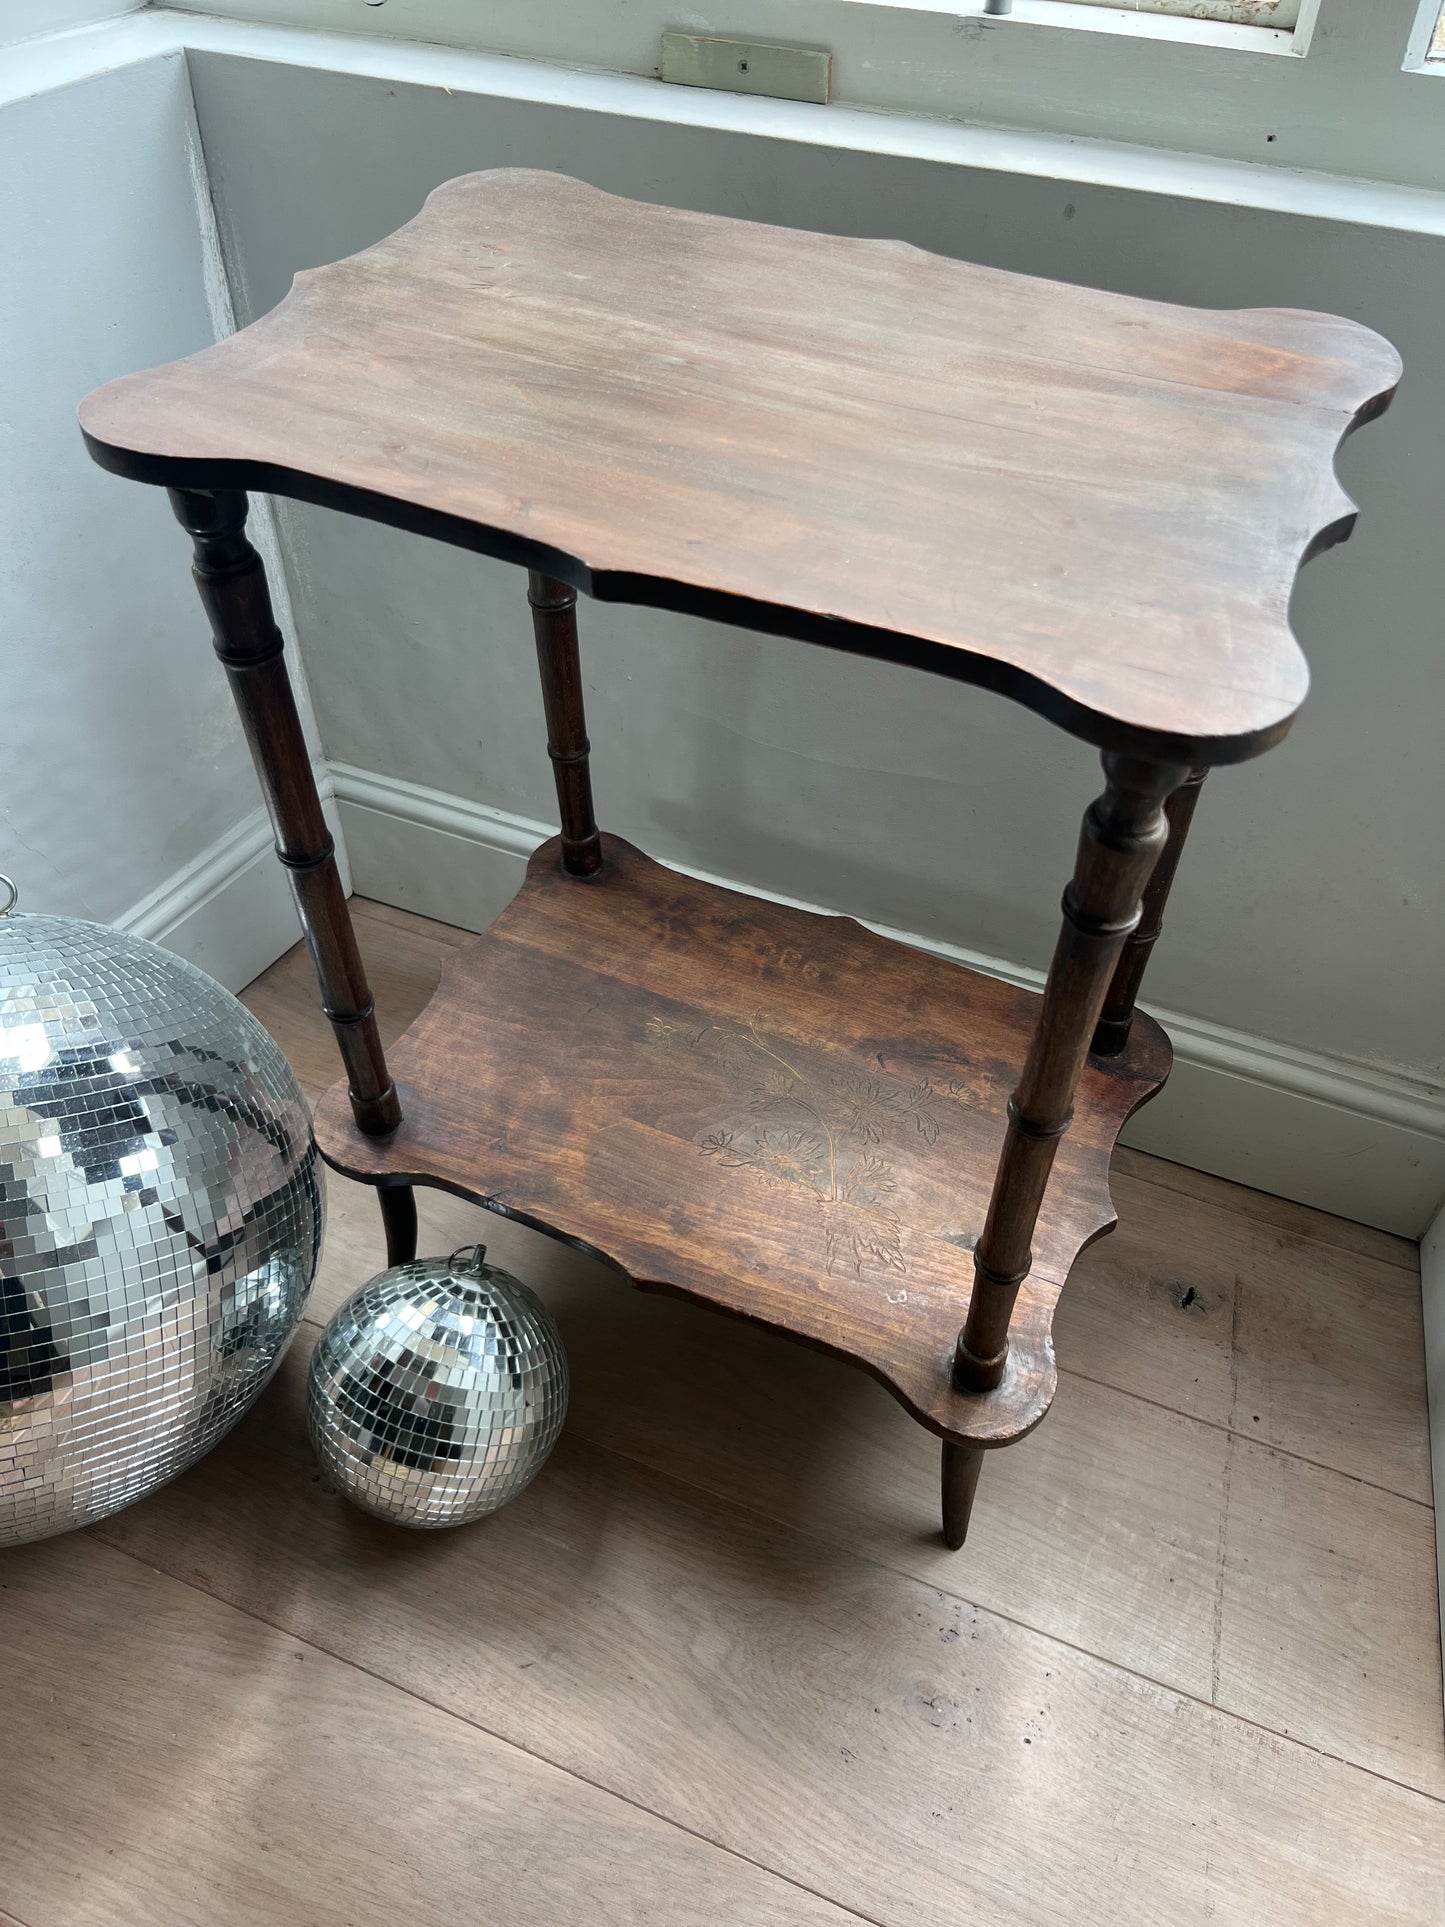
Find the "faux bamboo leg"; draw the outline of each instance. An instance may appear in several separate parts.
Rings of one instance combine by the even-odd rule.
[[[954,1364],[954,1380],[961,1390],[983,1392],[998,1386],[1006,1369],[1009,1321],[1018,1292],[1032,1265],[1031,1243],[1059,1139],[1071,1122],[1073,1097],[1121,950],[1141,919],[1140,897],[1169,833],[1162,802],[1188,775],[1186,769],[1104,754],[1106,788],[1085,814],[1073,879],[1063,894],[1064,919],[1044,992],[1042,1007],[1021,1080],[1008,1108],[1008,1124],[984,1230],[974,1254],[975,1281]]]
[[[601,843],[593,809],[576,618],[576,590],[535,570],[529,573],[528,599],[531,606],[547,726],[549,755],[552,761],[560,812],[564,869],[575,876],[594,875],[602,866]]]
[[[942,1504],[944,1541],[950,1550],[960,1549],[965,1542],[984,1455],[983,1448],[944,1441],[942,1445]]]
[[[1153,946],[1162,932],[1164,914],[1202,784],[1209,773],[1207,768],[1194,768],[1167,800],[1168,839],[1152,871],[1144,895],[1139,925],[1126,942],[1110,984],[1091,1048],[1092,1054],[1106,1058],[1120,1054],[1128,1042],[1138,995]]]
[[[248,502],[244,492],[170,490],[173,509],[194,543],[194,577],[211,625],[216,652],[226,670],[263,791],[279,857],[288,875],[323,998],[347,1073],[351,1105],[359,1129],[371,1136],[394,1132],[402,1117],[398,1097],[389,1075],[376,1024],[372,997],[361,961],[283,657],[283,639],[274,621],[262,562],[244,533]],[[408,1189],[383,1195],[389,1250],[409,1204],[413,1226],[416,1212]]]

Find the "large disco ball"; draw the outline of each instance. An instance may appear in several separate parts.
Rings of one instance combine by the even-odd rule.
[[[35,1540],[101,1519],[171,1479],[207,1451],[247,1408],[273,1372],[301,1314],[319,1258],[324,1197],[306,1104],[288,1064],[264,1028],[218,983],[158,946],[98,925],[47,915],[0,915],[0,1546]]]
[[[486,1516],[514,1498],[542,1467],[561,1429],[568,1399],[568,1367],[560,1333],[542,1301],[515,1276],[485,1263],[485,1247],[475,1245],[445,1258],[410,1262],[383,1273],[349,1299],[335,1315],[312,1354],[308,1390],[308,1422],[317,1457],[335,1485],[362,1509],[400,1525],[424,1529],[454,1526]]]

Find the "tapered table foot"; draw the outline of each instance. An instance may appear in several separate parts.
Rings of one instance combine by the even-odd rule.
[[[945,1441],[942,1446],[942,1503],[944,1540],[950,1550],[959,1550],[965,1542],[985,1452],[981,1448]]]
[[[414,1188],[409,1185],[380,1187],[378,1196],[386,1237],[388,1268],[412,1261],[417,1255],[418,1221]]]

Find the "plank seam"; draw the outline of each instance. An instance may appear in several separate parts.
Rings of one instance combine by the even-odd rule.
[[[1058,1375],[1096,1386],[1183,1420],[1224,1434],[1247,1444],[1418,1507],[1433,1514],[1435,1507],[1433,1501],[1371,1479],[1279,1444],[1244,1432],[1236,1427],[1168,1404],[1129,1387],[1060,1365]]]
[[[836,1910],[841,1917],[865,1923],[865,1927],[890,1927],[890,1923],[864,1913],[680,1821],[656,1812],[629,1796],[495,1730],[483,1722],[401,1682],[214,1590],[195,1579],[157,1566],[106,1537],[103,1524],[92,1529],[92,1535],[109,1550],[244,1617],[342,1665],[390,1691],[401,1694],[584,1786],[626,1805],[660,1825],[670,1828]]]
[[[695,1493],[738,1514],[844,1555],[923,1591],[953,1599],[975,1611],[1080,1656],[1105,1669],[1195,1705],[1204,1712],[1369,1777],[1443,1809],[1445,1798],[1340,1754],[1318,1746],[1131,1667],[995,1607],[986,1606],[935,1580],[924,1580],[856,1548],[799,1526],[785,1525],[761,1509],[654,1466],[614,1446],[588,1441],[590,1448],[635,1467],[687,1494]],[[667,1825],[673,1827],[873,1927],[890,1927],[889,1923],[867,1915],[679,1821],[661,1815],[632,1798],[499,1733],[491,1727],[322,1644],[192,1579],[156,1566],[107,1538],[104,1523],[92,1528],[92,1534],[110,1549],[350,1668],[504,1744]]]
[[[1324,1233],[1287,1226],[1266,1218],[1251,1220],[1280,1237],[1318,1245],[1370,1263],[1381,1263],[1416,1276],[1419,1269],[1418,1246],[1414,1257],[1397,1250],[1365,1250]],[[1210,1211],[1222,1212],[1227,1216],[1251,1216],[1247,1208],[1222,1199],[1210,1197],[1165,1175],[1174,1161],[1153,1154],[1138,1152],[1139,1156],[1148,1157],[1155,1168],[1147,1172],[1120,1168],[1115,1173],[1165,1192],[1188,1199]],[[1219,1180],[1242,1190],[1250,1189],[1237,1180]],[[1307,1207],[1328,1221],[1331,1215],[1314,1207]],[[1195,1167],[1178,1166],[1187,1172]]]

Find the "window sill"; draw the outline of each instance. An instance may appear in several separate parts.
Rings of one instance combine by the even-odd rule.
[[[676,20],[675,0],[533,0],[524,11],[508,0],[255,0],[221,0],[225,13],[205,12],[208,0],[169,1],[105,26],[62,33],[10,50],[0,64],[0,99],[36,91],[44,75],[106,42],[177,47],[241,52],[314,64],[394,70],[422,84],[452,88],[458,72],[475,70],[477,87],[511,94],[520,73],[568,78],[593,107],[614,100],[617,112],[890,151],[921,151],[965,165],[1093,178],[1098,168],[1114,185],[1157,189],[1445,234],[1445,163],[1439,142],[1438,97],[1401,70],[1401,55],[1423,0],[1327,0],[1308,60],[1263,59],[1136,34],[1046,29],[1008,16],[981,23],[976,0],[950,0],[945,12],[891,0],[769,0],[770,18],[784,44],[831,46],[835,55],[833,107],[810,107],[658,82],[659,22]],[[708,26],[723,31],[751,15],[757,0],[709,0]]]

